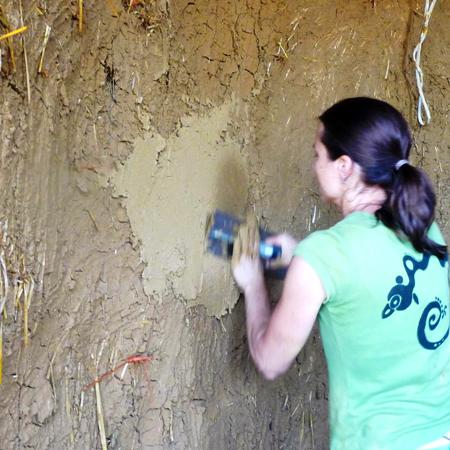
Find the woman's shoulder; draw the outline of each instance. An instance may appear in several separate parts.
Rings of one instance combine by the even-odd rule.
[[[297,256],[302,256],[306,253],[314,252],[321,252],[319,253],[330,252],[332,249],[337,250],[345,239],[345,226],[343,229],[340,221],[338,223],[328,228],[316,230],[309,234],[298,243],[294,254]]]
[[[362,212],[354,212],[343,218],[333,225],[328,228],[314,231],[304,239],[338,239],[342,237],[355,237],[360,234],[364,234],[372,230],[377,227],[378,221],[374,214]]]
[[[362,248],[367,248],[376,243],[381,244],[386,240],[391,243],[393,232],[387,229],[373,214],[362,212],[356,212],[350,214],[335,224],[328,228],[314,231],[304,238],[298,245],[295,252],[298,256],[302,252],[322,250],[327,249],[327,252],[336,252],[343,254],[357,252]]]
[[[298,245],[296,250],[296,254],[307,252],[327,249],[327,252],[338,252],[342,254],[353,253],[359,253],[363,250],[376,252],[381,251],[405,251],[403,245],[412,246],[401,234],[389,228],[376,218],[375,214],[361,213],[359,212],[350,214],[329,228],[314,231],[304,238]],[[428,231],[428,238],[441,245],[446,245],[445,239],[436,220],[431,225]]]
[[[441,231],[439,226],[435,220],[431,225],[428,232],[428,237],[435,242],[442,245],[446,245],[445,239]]]

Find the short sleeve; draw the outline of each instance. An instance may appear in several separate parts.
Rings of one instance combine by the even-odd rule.
[[[428,234],[428,237],[435,242],[441,245],[446,245],[445,239],[444,238],[439,227],[436,222],[433,222],[430,227]]]
[[[342,249],[342,244],[338,236],[330,230],[315,231],[298,244],[294,252],[294,256],[302,257],[313,269],[319,277],[326,293],[326,298],[325,303],[338,296],[345,286],[348,269]]]

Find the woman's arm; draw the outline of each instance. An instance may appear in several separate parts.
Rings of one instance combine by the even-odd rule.
[[[298,353],[305,343],[311,331],[321,305],[325,299],[326,295],[321,282],[317,274],[306,261],[299,257],[293,257],[286,277],[281,298],[272,312],[271,310],[262,272],[261,264],[258,258],[251,258],[244,255],[234,270],[235,279],[244,291],[246,308],[247,335],[251,354],[256,366],[266,379],[273,379],[287,371]]]

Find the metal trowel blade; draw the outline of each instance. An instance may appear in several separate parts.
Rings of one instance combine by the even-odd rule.
[[[226,258],[230,258],[233,250],[233,244],[241,222],[238,218],[232,215],[217,209],[210,215],[206,233],[206,242],[207,251],[219,257]]]

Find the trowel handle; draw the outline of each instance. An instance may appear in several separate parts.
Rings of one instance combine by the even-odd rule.
[[[278,245],[275,245],[269,244],[264,241],[260,241],[259,248],[259,252],[261,259],[266,260],[275,260],[281,257],[282,253],[282,247]]]

